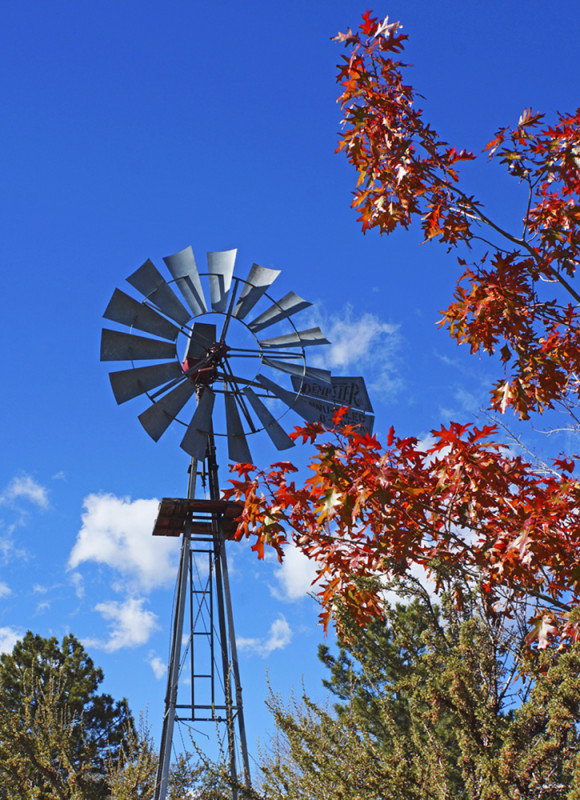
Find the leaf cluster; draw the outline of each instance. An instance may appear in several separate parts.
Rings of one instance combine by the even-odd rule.
[[[382,580],[408,574],[412,567],[419,564],[442,587],[445,574],[465,575],[482,586],[492,607],[505,584],[515,593],[532,598],[537,609],[534,630],[541,648],[547,646],[559,620],[561,635],[574,642],[579,636],[578,620],[570,613],[580,597],[578,505],[580,501],[580,483],[569,474],[574,465],[558,460],[551,475],[539,470],[495,441],[496,428],[453,424],[432,433],[433,443],[426,449],[416,438],[390,436],[391,446],[384,449],[375,438],[342,428],[325,435],[318,426],[308,427],[318,453],[311,459],[312,476],[299,488],[290,478],[295,468],[281,463],[268,472],[247,468],[244,481],[237,481],[229,492],[246,503],[236,537],[255,537],[261,545],[270,544],[280,551],[289,539],[317,565],[318,595],[322,605],[321,620],[327,625],[338,604],[345,605],[360,623],[366,624],[382,614]]]
[[[340,34],[335,38],[349,49],[337,70],[342,92],[339,98],[344,117],[338,150],[344,152],[358,175],[353,206],[361,211],[362,231],[377,227],[381,233],[392,233],[398,226],[408,228],[414,218],[420,220],[426,240],[440,240],[451,249],[463,244],[470,249],[480,239],[488,248],[459,277],[454,299],[441,319],[458,343],[468,342],[472,351],[499,352],[506,370],[505,378],[497,382],[491,394],[491,404],[497,411],[512,407],[522,418],[555,406],[570,393],[578,396],[580,328],[576,308],[580,298],[570,282],[578,268],[580,237],[580,111],[559,116],[555,124],[543,127],[543,115],[525,110],[515,127],[502,127],[485,148],[489,157],[498,159],[527,190],[527,202],[523,210],[521,231],[511,232],[485,212],[481,203],[460,187],[456,163],[476,159],[474,154],[448,146],[425,121],[412,87],[403,80],[405,64],[393,58],[403,51],[405,39],[399,22],[380,21],[369,14],[363,18],[359,33]],[[542,298],[546,286],[559,288],[561,293]]]

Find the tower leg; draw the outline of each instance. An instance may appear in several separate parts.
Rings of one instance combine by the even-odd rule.
[[[155,787],[154,800],[165,800],[167,794],[169,769],[171,760],[171,753],[176,710],[183,632],[185,605],[187,594],[190,555],[191,525],[187,523],[183,533],[178,578],[177,595],[173,620],[170,659],[168,667],[168,676],[158,769]],[[197,468],[197,461],[192,458],[189,470],[188,499],[192,499],[195,494],[195,488]]]
[[[154,800],[165,800],[168,787],[168,776],[171,758],[171,753],[176,710],[183,629],[185,602],[187,594],[190,541],[190,533],[187,529],[183,535],[179,571],[177,595],[172,634],[171,653],[168,671],[168,677],[158,769],[155,789]]]
[[[220,614],[220,626],[223,617],[223,628],[227,626],[228,638],[220,632],[222,640],[222,653],[225,653],[224,668],[227,660],[228,666],[227,678],[224,671],[224,677],[226,688],[226,703],[229,707],[227,723],[230,767],[233,785],[236,771],[235,752],[235,742],[233,738],[234,724],[232,705],[231,680],[233,678],[235,689],[235,704],[245,785],[250,788],[250,773],[241,688],[234,623],[224,538],[219,526],[214,526],[214,535],[216,562],[216,579],[222,584],[217,596],[221,599]],[[212,500],[220,500],[220,494],[217,464],[215,454],[215,441],[211,436],[208,463],[210,482],[210,496]],[[228,657],[227,648],[228,640],[231,662]],[[224,614],[224,603],[227,620]]]
[[[223,544],[220,540],[219,530],[214,541],[216,587],[217,593],[218,615],[221,646],[222,666],[224,686],[228,750],[228,764],[232,788],[232,794],[233,800],[238,800],[236,755],[235,748],[234,723],[231,684],[231,674],[228,650],[228,640],[226,630],[226,621],[224,605],[224,587],[222,570],[223,566],[221,556],[223,549]]]

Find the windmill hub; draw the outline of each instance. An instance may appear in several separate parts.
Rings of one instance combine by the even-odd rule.
[[[215,342],[208,350],[208,354],[211,358],[216,360],[216,363],[227,354],[230,349],[225,342]]]
[[[206,349],[206,356],[200,360],[196,358],[186,357],[182,364],[183,370],[194,384],[208,385],[214,382],[218,376],[217,371],[222,360],[227,354],[230,349],[225,342],[214,342],[214,343]]]

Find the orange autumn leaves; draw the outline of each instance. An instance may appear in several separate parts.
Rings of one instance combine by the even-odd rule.
[[[234,480],[226,495],[245,500],[245,509],[236,538],[250,537],[259,556],[263,556],[265,544],[274,548],[282,559],[283,547],[291,540],[318,568],[317,588],[322,604],[322,618],[325,626],[332,614],[335,600],[339,598],[362,624],[380,613],[383,580],[405,574],[416,564],[433,571],[433,577],[451,572],[482,583],[492,604],[505,583],[551,606],[549,615],[542,614],[544,631],[548,619],[559,622],[565,636],[577,639],[580,628],[569,620],[569,611],[580,596],[580,516],[580,483],[571,476],[573,462],[558,460],[551,475],[541,473],[494,441],[495,428],[453,424],[433,433],[433,442],[426,448],[415,438],[393,438],[385,450],[376,439],[347,426],[328,432],[319,424],[305,425],[293,435],[313,441],[317,453],[311,462],[312,476],[299,487],[294,481],[295,466],[283,461],[262,472],[250,465],[238,465],[239,480]]]
[[[512,406],[522,418],[558,404],[564,396],[579,394],[580,327],[574,306],[580,299],[570,281],[578,265],[580,238],[580,112],[561,116],[555,125],[542,128],[543,116],[525,111],[514,128],[501,128],[485,149],[527,188],[527,200],[520,230],[512,233],[487,216],[478,200],[460,188],[456,164],[476,157],[471,153],[448,146],[424,120],[412,87],[403,80],[405,65],[398,59],[406,39],[399,23],[380,22],[367,12],[357,33],[339,34],[336,39],[345,43],[349,51],[339,66],[338,79],[342,92],[339,98],[344,117],[339,146],[359,176],[352,204],[358,211],[363,232],[376,227],[382,233],[390,233],[400,226],[407,228],[416,216],[427,240],[437,239],[451,248],[466,244],[469,249],[480,237],[489,240],[480,258],[469,264],[458,281],[455,297],[443,314],[442,322],[459,343],[468,342],[472,351],[500,352],[507,372],[491,391],[491,406],[499,411]]]
[[[391,428],[385,449],[374,439],[336,421],[337,427],[329,432],[316,424],[298,428],[295,435],[315,443],[311,478],[297,486],[292,463],[282,462],[263,472],[242,464],[228,494],[246,502],[237,538],[250,537],[260,557],[272,545],[281,557],[283,546],[290,541],[316,563],[323,621],[327,625],[338,599],[363,623],[381,612],[381,580],[407,574],[418,565],[438,580],[442,574],[481,583],[493,606],[503,590],[530,598],[532,610],[530,640],[545,648],[550,641],[573,642],[580,636],[580,485],[574,476],[574,459],[563,456],[542,472],[498,442],[496,428],[453,424],[434,432],[427,448],[413,438],[398,438]],[[418,221],[427,241],[441,241],[449,252],[461,246],[468,252],[457,259],[461,269],[453,297],[440,322],[455,340],[472,351],[498,355],[504,372],[490,389],[490,407],[498,412],[513,410],[522,420],[551,408],[571,412],[571,426],[578,428],[574,410],[580,396],[580,296],[573,285],[580,254],[580,112],[559,116],[554,124],[546,126],[542,115],[525,110],[515,126],[499,129],[485,151],[525,188],[521,225],[515,232],[488,216],[480,202],[461,186],[458,168],[475,155],[443,142],[416,105],[416,93],[404,77],[405,65],[400,59],[406,38],[398,22],[380,21],[367,11],[358,30],[339,34],[335,40],[347,48],[338,68],[343,123],[338,149],[354,167],[358,178],[352,202],[364,232],[374,228],[385,234]]]

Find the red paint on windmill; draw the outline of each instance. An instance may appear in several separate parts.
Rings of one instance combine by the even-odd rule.
[[[226,356],[230,348],[223,342],[216,342],[207,349],[207,357],[201,360],[186,357],[182,363],[183,370],[194,384],[209,385],[217,378],[217,368],[222,358]],[[201,365],[196,369],[197,364]]]

